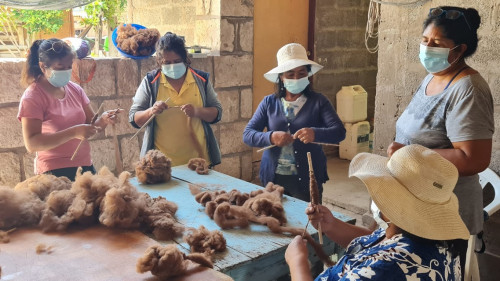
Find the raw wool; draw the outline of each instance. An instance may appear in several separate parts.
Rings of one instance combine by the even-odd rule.
[[[38,244],[36,247],[36,253],[39,254],[45,253],[47,254],[51,254],[53,251],[53,246],[46,246],[46,245],[42,243],[43,244]]]
[[[130,173],[126,172],[122,172],[119,176],[118,181],[118,185],[113,187],[106,192],[105,197],[101,204],[99,220],[102,224],[109,227],[130,228],[139,228],[141,221],[140,213],[146,209],[147,201],[151,198],[145,193],[139,193],[136,188],[129,183]]]
[[[40,199],[37,195],[26,189],[15,190],[14,188],[6,187],[0,187],[0,229],[9,229],[14,227],[29,226],[36,225],[40,219],[42,211],[45,207],[45,202]]]
[[[188,168],[189,168],[194,171],[201,175],[207,175],[209,172],[209,166],[206,160],[202,158],[193,158],[188,161]]]
[[[89,172],[81,174],[81,167],[77,173],[75,181],[70,189],[58,189],[62,182],[57,178],[54,182],[55,188],[46,184],[41,188],[29,188],[36,185],[25,184],[19,188],[0,187],[0,229],[7,229],[19,226],[33,226],[38,224],[44,231],[65,231],[71,224],[90,225],[100,223],[109,227],[132,228],[139,228],[145,231],[151,231],[157,239],[169,240],[177,236],[181,236],[184,229],[175,219],[174,215],[177,210],[177,205],[161,197],[152,199],[148,194],[138,192],[134,186],[129,183],[130,173],[124,172],[117,178],[111,173],[107,167],[102,167],[96,176]],[[45,191],[52,190],[47,196],[44,192],[35,193],[34,191]],[[28,184],[34,180],[26,180]],[[40,197],[44,197],[45,201],[41,201]]]
[[[161,151],[152,149],[148,151],[145,156],[140,159],[135,168],[137,178],[140,183],[145,184],[151,184],[167,182],[171,179],[171,160],[164,155]]]
[[[16,228],[12,228],[14,229],[11,229],[7,231],[1,231],[0,229],[0,242],[3,243],[9,243],[10,241],[9,233],[10,233],[16,230]]]
[[[150,271],[154,275],[163,280],[166,280],[171,277],[175,276],[184,275],[187,273],[188,265],[188,259],[205,267],[213,268],[213,264],[209,258],[202,254],[194,254],[186,255],[179,250],[175,245],[167,245],[164,247],[158,245],[156,246],[152,246],[147,249],[142,257],[137,261],[136,268],[137,272],[142,273]]]
[[[119,26],[117,30],[117,36],[116,41],[119,48],[126,53],[135,56],[148,56],[152,54],[155,50],[155,45],[159,38],[160,38],[160,34],[158,30],[154,28],[137,30],[131,24]]]
[[[37,175],[27,179],[24,181],[17,184],[14,189],[18,190],[21,189],[26,189],[36,194],[40,199],[44,201],[49,194],[53,191],[58,190],[67,190],[71,189],[72,182],[66,177],[57,177],[53,175],[41,174],[42,175]]]
[[[175,237],[180,236],[184,230],[184,227],[175,220],[174,215],[177,210],[177,206],[174,202],[168,201],[164,197],[159,196],[158,198],[149,199],[143,215],[144,219],[143,223],[145,228],[145,231],[153,233],[153,234],[157,240],[171,240]]]
[[[203,253],[213,259],[213,254],[216,252],[223,252],[226,248],[226,241],[222,233],[218,230],[210,231],[203,226],[201,226],[196,230],[191,228],[189,233],[183,237],[184,241],[190,245],[191,252]]]
[[[281,186],[269,182],[264,189],[258,190],[250,193],[249,198],[243,202],[241,206],[230,203],[231,200],[225,200],[228,195],[225,191],[202,191],[198,186],[190,185],[191,193],[195,196],[195,200],[205,207],[205,211],[222,229],[245,228],[252,222],[266,225],[273,233],[289,233],[293,235],[302,235],[311,245],[315,250],[319,258],[328,266],[332,266],[333,263],[323,250],[321,246],[306,232],[302,229],[282,226],[286,223],[286,218],[281,200],[285,189]],[[236,198],[245,198],[242,194],[235,190],[229,192]],[[230,194],[228,198],[233,198]],[[235,199],[231,202],[239,201]],[[222,197],[223,200],[217,200]]]

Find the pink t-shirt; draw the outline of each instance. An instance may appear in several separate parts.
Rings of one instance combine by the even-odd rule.
[[[90,101],[81,87],[73,82],[69,82],[64,88],[65,92],[64,98],[58,99],[45,92],[38,83],[32,83],[25,91],[21,99],[19,106],[18,118],[20,121],[22,117],[42,120],[42,134],[49,134],[57,132],[79,124],[84,124],[86,120],[84,108]],[[74,159],[70,160],[76,148],[81,140],[76,138],[50,150],[37,152],[35,160],[35,173],[40,174],[50,170],[70,167],[87,166],[91,165],[90,146],[88,142],[84,141]]]

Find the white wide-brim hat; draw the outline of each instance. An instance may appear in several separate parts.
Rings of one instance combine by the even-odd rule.
[[[458,178],[458,172],[455,166],[437,153],[420,145],[415,144],[403,147],[395,152],[390,159],[386,157],[368,153],[361,153],[355,156],[351,162],[349,170],[349,177],[355,176],[362,180],[366,186],[373,200],[385,216],[398,227],[412,234],[423,238],[435,240],[468,239],[470,234],[459,214],[458,199],[453,192]]]
[[[278,66],[265,73],[264,76],[268,81],[275,83],[277,82],[278,76],[280,74],[300,66],[307,65],[311,65],[311,70],[308,75],[311,76],[324,67],[320,65],[313,61],[308,59],[306,50],[303,46],[297,43],[290,43],[280,48],[277,53],[277,60]]]

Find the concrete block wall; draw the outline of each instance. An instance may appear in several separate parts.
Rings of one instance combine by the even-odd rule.
[[[353,85],[360,85],[368,92],[368,121],[374,117],[374,110],[376,90],[377,62],[377,54],[371,54],[365,49],[364,37],[367,19],[369,0],[316,0],[314,42],[315,61],[324,66],[321,71],[314,75],[314,89],[326,95],[336,108],[336,95],[342,86]]]
[[[246,0],[228,0],[222,1],[220,10],[221,24],[225,29],[233,30],[233,36],[221,37],[220,42],[222,49],[219,56],[211,56],[204,58],[192,58],[192,67],[208,72],[223,108],[223,119],[217,124],[213,125],[213,129],[220,146],[223,164],[216,166],[216,170],[232,176],[246,180],[252,180],[252,150],[242,142],[242,132],[252,114],[252,89],[253,49],[253,2]],[[129,125],[127,118],[134,94],[140,82],[147,72],[157,67],[155,57],[141,60],[134,60],[123,58],[90,59],[76,60],[73,66],[74,72],[78,74],[80,81],[86,81],[95,63],[96,69],[93,79],[81,85],[90,99],[92,107],[97,110],[102,103],[104,110],[120,107],[126,109],[115,129],[118,135],[121,157],[125,170],[133,171],[135,162],[139,160],[139,150],[142,140],[142,133],[136,138],[128,140],[137,131]],[[19,101],[25,89],[18,83],[25,59],[1,59],[0,64],[0,85],[3,90],[0,94],[0,128],[3,132],[0,143],[0,185],[13,186],[19,182],[33,176],[33,164],[34,154],[27,153],[24,147],[20,122],[16,119]],[[113,172],[116,168],[112,128],[108,127],[105,132],[99,134],[91,140],[92,158],[97,169],[106,164]]]
[[[195,25],[198,9],[197,7],[203,7],[203,2],[211,2],[213,1],[201,0],[132,0],[127,2],[127,21],[130,23],[134,23],[143,25],[149,28],[157,28],[162,36],[167,30],[183,36],[184,36],[188,45],[198,44],[195,41]]]
[[[249,181],[253,178],[252,171],[252,149],[242,142],[242,133],[252,114],[253,54],[253,0],[220,0],[220,56],[214,56],[214,71],[215,81],[214,86],[217,91],[224,110],[223,122],[219,124],[220,144],[221,152],[223,156],[221,165],[216,166],[215,170],[223,172],[234,177]]]
[[[377,90],[375,118],[374,147],[374,152],[385,156],[387,147],[392,141],[395,135],[395,123],[408,104],[421,81],[426,76],[426,71],[421,65],[418,57],[420,40],[422,32],[422,24],[430,8],[442,5],[452,5],[464,7],[473,7],[479,11],[482,21],[478,34],[480,39],[477,51],[467,62],[482,75],[489,84],[493,96],[495,111],[495,133],[493,137],[493,154],[491,160],[490,168],[500,175],[500,56],[498,56],[498,47],[500,43],[500,3],[496,0],[484,0],[480,1],[458,0],[453,2],[442,0],[435,0],[420,6],[400,7],[382,5],[379,39]],[[487,248],[486,254],[479,255],[481,280],[498,280],[498,265],[500,261],[500,212],[490,218],[484,225],[485,237]],[[485,196],[487,201],[492,196]]]

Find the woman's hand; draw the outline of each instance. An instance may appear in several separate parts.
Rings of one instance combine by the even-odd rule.
[[[73,127],[75,131],[75,135],[74,137],[81,140],[90,138],[98,132],[100,128],[94,125],[88,124],[80,124],[82,125],[77,125]]]
[[[124,111],[125,110],[121,109],[117,108],[119,109],[110,110],[103,112],[98,121],[96,121],[95,125],[99,127],[104,127],[101,125],[106,125],[115,124],[118,120],[116,115]]]
[[[198,117],[198,108],[194,106],[191,104],[184,104],[186,105],[182,105],[180,109],[184,112],[186,116],[191,117]]]
[[[168,109],[168,106],[166,102],[162,101],[156,101],[151,108],[151,111],[153,115],[157,115],[162,113],[164,110]]]
[[[293,135],[293,139],[298,139],[302,142],[306,144],[314,141],[315,137],[315,134],[313,129],[309,128],[303,128],[299,130]]]
[[[273,131],[271,135],[271,143],[279,147],[282,147],[287,145],[293,142],[294,140],[291,134],[281,131]]]
[[[307,241],[304,239],[299,235],[297,235],[291,242],[288,246],[285,253],[285,259],[286,261],[290,266],[303,264],[308,267],[308,256]]]
[[[401,148],[405,146],[406,145],[396,142],[392,142],[387,149],[387,153],[388,157],[391,157],[393,154],[395,152]]]
[[[319,226],[320,222],[322,226],[322,230],[325,232],[327,231],[329,226],[331,226],[335,223],[334,218],[330,210],[325,206],[321,205],[317,205],[313,206],[310,203],[309,205],[306,209],[305,213],[307,214],[309,219],[312,226],[318,230]]]

